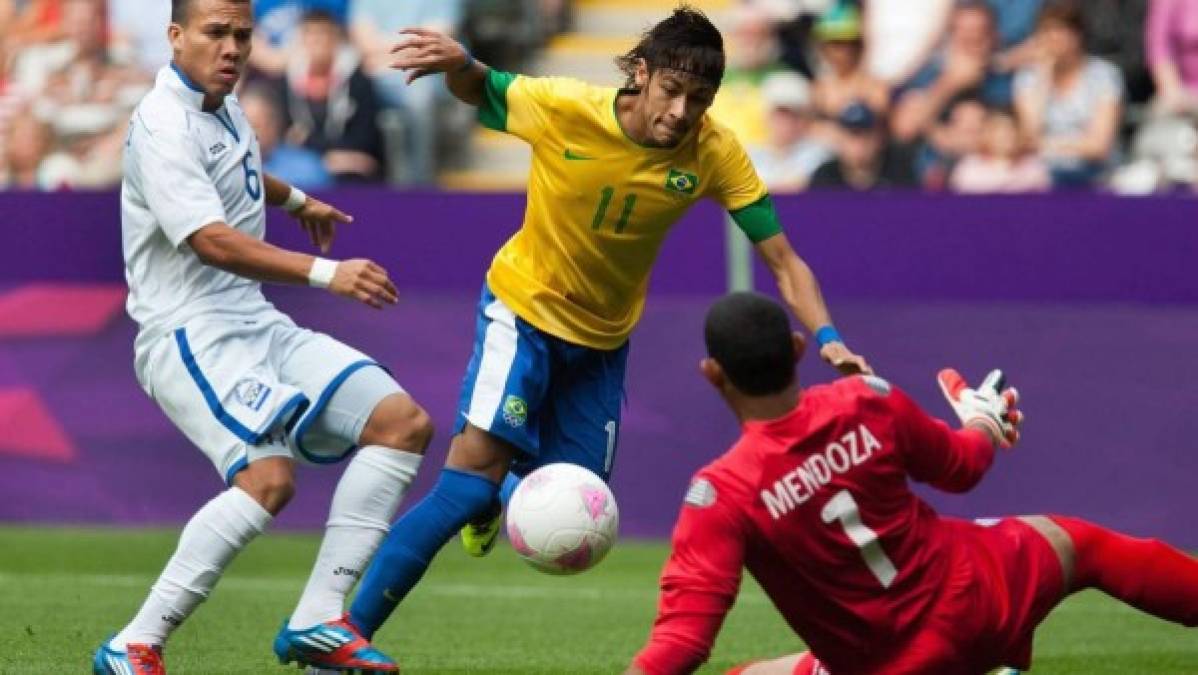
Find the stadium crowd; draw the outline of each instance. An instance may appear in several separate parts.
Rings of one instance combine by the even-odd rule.
[[[773,193],[830,188],[862,190],[901,187],[978,193],[1087,188],[1138,194],[1189,189],[1198,185],[1198,2],[1182,0],[732,0],[711,9],[725,29],[730,65],[712,113],[737,131]],[[308,189],[361,181],[424,186],[466,152],[474,119],[451,101],[437,77],[406,85],[402,74],[388,68],[391,35],[401,26],[429,26],[462,36],[482,61],[517,72],[555,35],[572,27],[570,0],[256,0],[254,50],[240,99],[260,138],[266,170]],[[0,186],[10,189],[96,189],[116,186],[128,114],[171,55],[162,28],[170,20],[167,0],[0,0]]]

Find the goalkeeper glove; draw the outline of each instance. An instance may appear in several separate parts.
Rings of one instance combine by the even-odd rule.
[[[985,431],[996,445],[1006,448],[1017,442],[1019,437],[1018,428],[1023,420],[1023,415],[1016,407],[1019,397],[1016,388],[1005,388],[1005,378],[1000,370],[992,370],[977,389],[970,389],[961,375],[955,369],[944,369],[937,375],[938,383],[944,395],[964,426],[976,428]]]

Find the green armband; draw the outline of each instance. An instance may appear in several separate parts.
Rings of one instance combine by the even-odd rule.
[[[766,194],[762,198],[747,206],[730,212],[731,217],[737,225],[753,243],[758,243],[783,232],[782,227],[777,215],[770,195]]]

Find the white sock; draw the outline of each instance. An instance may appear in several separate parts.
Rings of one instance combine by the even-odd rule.
[[[404,495],[418,471],[422,455],[376,446],[368,446],[361,449],[350,463],[338,484],[331,506],[325,535],[310,578],[288,625],[293,629],[302,629],[339,618],[343,613],[345,599],[387,533]]]
[[[123,650],[128,643],[163,645],[168,637],[207,597],[229,563],[252,539],[264,531],[273,516],[244,491],[234,486],[210,501],[193,516],[182,531],[177,548],[132,622],[113,638],[110,645]]]

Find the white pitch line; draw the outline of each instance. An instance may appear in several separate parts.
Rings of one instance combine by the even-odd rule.
[[[639,590],[604,588],[564,583],[560,586],[547,586],[496,584],[474,584],[431,581],[418,585],[416,593],[445,597],[477,597],[509,599],[559,601],[563,599],[620,602],[656,602],[658,595],[656,589]],[[155,577],[131,574],[85,574],[51,573],[19,574],[0,573],[0,585],[49,584],[59,586],[72,586],[138,588],[149,589]],[[245,591],[298,593],[302,588],[302,580],[298,577],[293,580],[232,575],[224,577],[218,582],[217,587]],[[737,604],[764,604],[768,602],[764,596],[755,593],[742,595]]]

